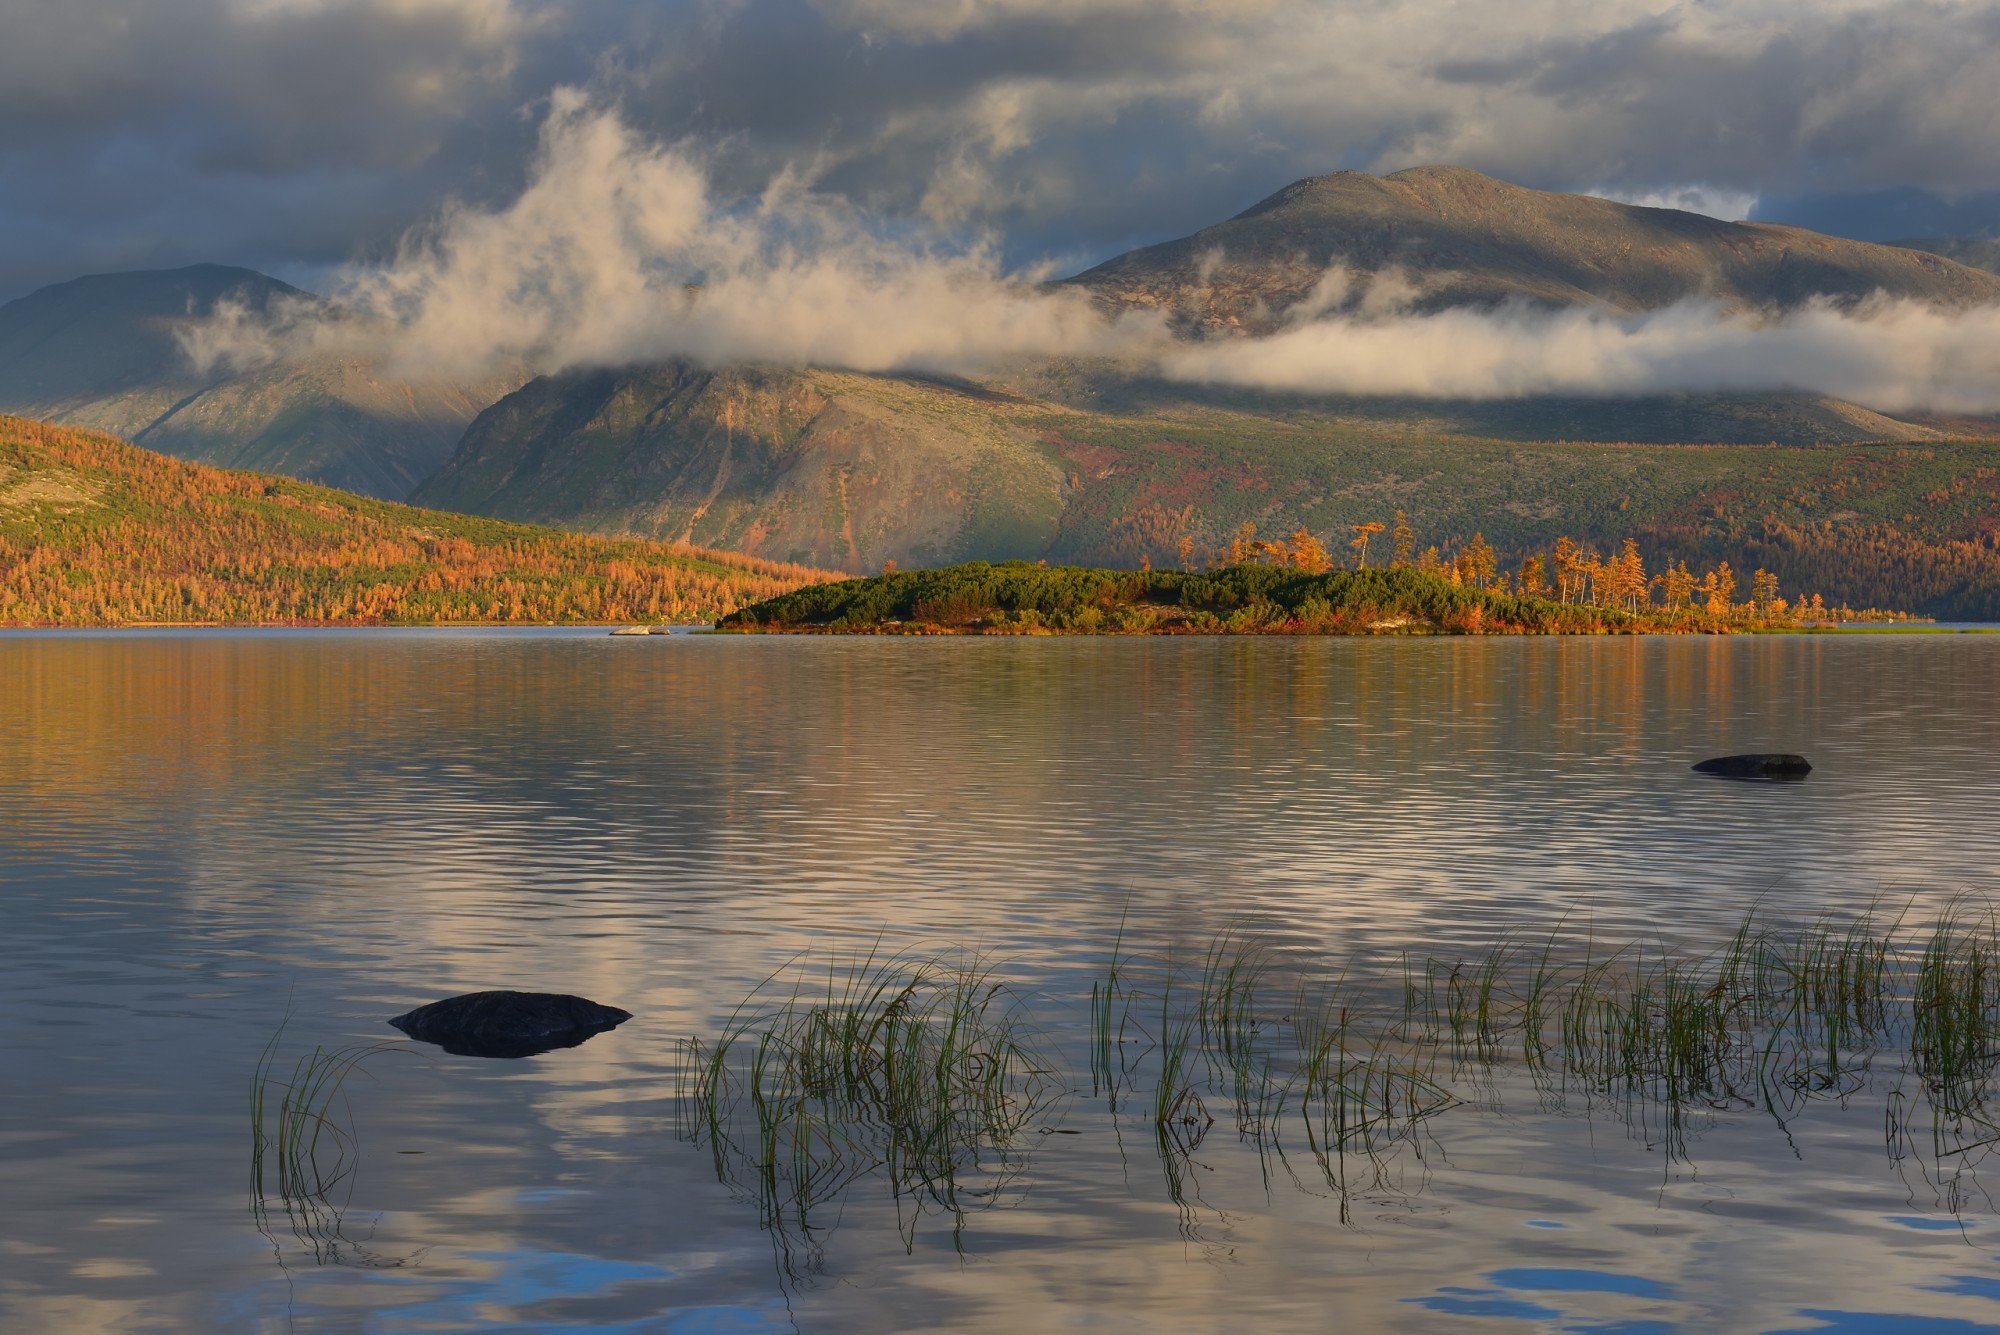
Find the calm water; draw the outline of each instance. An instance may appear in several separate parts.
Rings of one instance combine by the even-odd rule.
[[[1016,984],[1058,1047],[1081,1031],[1088,982],[1122,928],[1128,952],[1186,957],[1234,924],[1297,970],[1409,946],[1448,953],[1559,923],[1606,938],[1713,943],[1753,904],[1781,919],[2000,892],[2000,639],[1944,637],[1569,641],[868,641],[395,633],[0,636],[0,1326],[25,1330],[1002,1330],[1945,1331],[2000,1329],[2000,1222],[1972,1154],[1890,1156],[1878,1100],[1826,1101],[1789,1122],[1721,1111],[1672,1155],[1641,1120],[1547,1101],[1504,1070],[1469,1079],[1465,1100],[1344,1193],[1270,1165],[1221,1125],[1197,1150],[1176,1200],[1151,1138],[1107,1116],[1088,1088],[1055,1102],[963,1224],[917,1215],[864,1176],[801,1254],[674,1129],[676,1040],[715,1029],[748,989],[803,951],[976,948]],[[635,1011],[633,1022],[582,1047],[514,1063],[452,1057],[412,1044],[372,1059],[350,1094],[362,1165],[321,1211],[250,1206],[247,1086],[258,1055],[288,1011],[283,1050],[397,1037],[382,1021],[420,1001],[496,985],[580,992]],[[1804,785],[1745,786],[1692,777],[1690,760],[1745,749],[1802,749],[1819,768]]]

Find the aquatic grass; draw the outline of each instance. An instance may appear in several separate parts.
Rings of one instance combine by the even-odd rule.
[[[358,1142],[345,1096],[346,1086],[372,1055],[403,1046],[392,1042],[358,1044],[332,1049],[317,1045],[297,1058],[283,1079],[279,1079],[280,1050],[284,1029],[281,1024],[261,1053],[250,1079],[251,1192],[258,1200],[270,1195],[267,1169],[275,1168],[275,1194],[286,1199],[323,1198],[358,1168]]]
[[[1933,925],[1923,944],[1915,968],[1909,1045],[1914,1072],[1922,1082],[1932,1105],[1950,1121],[1999,1131],[1986,1107],[1986,1092],[2000,1055],[2000,954],[1992,912],[1976,917],[1956,907]]]
[[[1269,1178],[1276,1163],[1305,1187],[1292,1162],[1303,1152],[1317,1181],[1345,1200],[1358,1184],[1388,1182],[1394,1163],[1422,1163],[1436,1119],[1464,1103],[1501,1099],[1508,1066],[1524,1072],[1548,1109],[1604,1110],[1680,1160],[1716,1116],[1760,1109],[1783,1127],[1814,1100],[1850,1101],[1867,1087],[1886,1093],[1884,1141],[1893,1161],[1927,1145],[1933,1165],[1997,1142],[1989,1088],[2000,1065],[2000,930],[1992,914],[1959,907],[1920,929],[1898,912],[1773,925],[1748,914],[1710,951],[1661,942],[1617,943],[1559,924],[1540,939],[1508,938],[1458,958],[1438,952],[1348,959],[1331,969],[1300,951],[1281,954],[1234,927],[1216,934],[1189,966],[1133,956],[1123,926],[1087,988],[1088,1022],[1078,1051],[1051,1044],[1028,1023],[1022,996],[982,964],[868,955],[782,989],[771,979],[709,1040],[686,1040],[678,1092],[683,1135],[712,1149],[718,1175],[757,1196],[771,1225],[810,1237],[815,1210],[867,1178],[885,1181],[909,1230],[924,1210],[944,1209],[961,1231],[970,1204],[986,1205],[1019,1173],[1062,1100],[1088,1089],[1114,1133],[1130,1118],[1151,1131],[1171,1199],[1185,1210],[1198,1155],[1224,1107]]]
[[[290,1022],[289,1013],[260,1051],[249,1080],[249,1210],[258,1230],[282,1253],[271,1227],[272,1216],[282,1212],[290,1232],[315,1263],[396,1268],[411,1258],[383,1256],[345,1234],[345,1211],[360,1164],[360,1140],[346,1092],[349,1082],[379,1053],[406,1048],[397,1042],[365,1043],[333,1048],[318,1045],[296,1057],[286,1069],[282,1043]]]
[[[808,994],[803,985],[766,1006],[747,999],[715,1041],[684,1040],[677,1104],[680,1135],[710,1148],[719,1177],[745,1189],[758,1200],[767,1225],[811,1235],[813,1211],[863,1174],[880,1173],[888,1180],[910,1230],[923,1210],[936,1206],[958,1216],[968,1207],[960,1176],[988,1168],[1005,1177],[1016,1143],[1055,1089],[1011,990],[980,965],[880,957],[874,952],[846,966],[831,965],[824,985]]]
[[[1115,1114],[1118,1096],[1125,1074],[1121,1051],[1130,1017],[1130,999],[1126,979],[1121,969],[1124,938],[1127,924],[1127,914],[1121,914],[1118,930],[1114,937],[1103,977],[1092,983],[1090,998],[1091,1066],[1094,1093],[1106,1098]]]
[[[1192,1136],[1196,1128],[1204,1131],[1212,1121],[1197,1087],[1197,1054],[1205,1050],[1201,1042],[1203,1033],[1199,1008],[1192,1012],[1174,1006],[1174,980],[1170,970],[1160,995],[1159,1058],[1154,1087],[1152,1124],[1165,1136],[1174,1127],[1177,1135]]]
[[[1223,1083],[1240,1131],[1249,1133],[1262,1123],[1275,1090],[1270,1061],[1260,1046],[1261,1022],[1257,1007],[1258,986],[1267,969],[1264,953],[1253,944],[1242,941],[1232,930],[1217,934],[1204,956],[1193,1013],[1202,1051],[1208,1059],[1211,1073]]]

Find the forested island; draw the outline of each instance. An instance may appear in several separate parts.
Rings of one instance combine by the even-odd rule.
[[[1900,613],[1829,608],[1818,595],[1786,599],[1769,571],[1755,570],[1744,588],[1726,562],[1697,572],[1682,561],[1653,573],[1633,542],[1604,558],[1568,538],[1504,571],[1480,537],[1449,554],[1431,547],[1418,554],[1407,524],[1398,514],[1388,565],[1369,568],[1367,548],[1388,526],[1377,522],[1354,526],[1355,568],[1336,569],[1324,544],[1304,530],[1278,542],[1259,541],[1247,525],[1209,569],[1116,570],[1016,562],[974,562],[804,587],[741,609],[718,621],[718,629],[745,632],[919,634],[1530,634],[1703,633],[1816,628],[1854,621],[1910,621]]]

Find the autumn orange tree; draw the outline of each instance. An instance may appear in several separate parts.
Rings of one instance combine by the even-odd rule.
[[[0,624],[65,626],[147,623],[303,624],[706,621],[755,600],[832,576],[812,569],[670,543],[605,539],[382,502],[309,484],[185,463],[91,433],[0,416]]]
[[[1352,526],[1353,537],[1349,545],[1357,551],[1357,568],[1366,570],[1367,566],[1367,554],[1371,537],[1384,531],[1385,525],[1380,522],[1372,521]]]
[[[1846,609],[1830,609],[1818,594],[1785,599],[1776,572],[1760,566],[1752,577],[1748,602],[1737,603],[1738,576],[1726,560],[1698,572],[1681,558],[1652,573],[1637,540],[1627,536],[1615,553],[1601,555],[1569,536],[1559,536],[1548,550],[1525,553],[1511,574],[1500,569],[1496,552],[1479,533],[1455,551],[1433,546],[1417,552],[1415,535],[1404,512],[1396,510],[1393,530],[1377,520],[1349,525],[1357,569],[1365,570],[1371,537],[1392,530],[1391,570],[1411,569],[1471,589],[1533,599],[1548,598],[1561,604],[1615,609],[1638,618],[1649,628],[1694,630],[1754,626],[1784,626],[1862,614]],[[1315,573],[1329,568],[1324,545],[1304,527],[1283,541],[1257,541],[1254,524],[1245,522],[1211,563],[1211,569],[1255,562]],[[1869,612],[1870,617],[1895,617],[1893,613]]]

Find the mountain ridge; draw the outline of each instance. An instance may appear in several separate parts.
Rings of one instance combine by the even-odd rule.
[[[1695,213],[1517,186],[1461,167],[1430,166],[1379,176],[1351,171],[1301,178],[1227,219],[1183,237],[1125,252],[1064,280],[1112,309],[1161,309],[1185,336],[1266,332],[1281,325],[1286,311],[1313,297],[1328,269],[1342,265],[1361,282],[1388,282],[1409,271],[1419,280],[1408,302],[1416,311],[1523,300],[1553,307],[1592,305],[1629,313],[1697,299],[1738,306],[1789,307],[1818,296],[1853,301],[1879,291],[1954,308],[2000,301],[2000,276],[1905,247],[1853,241],[1778,224],[1723,221]]]
[[[185,458],[300,477],[389,499],[401,499],[448,457],[465,425],[482,408],[519,383],[503,376],[469,383],[404,381],[361,357],[326,355],[245,369],[193,366],[180,336],[227,302],[261,315],[280,307],[333,310],[325,299],[253,270],[221,265],[89,275],[44,287],[0,307],[0,410],[105,432]]]
[[[1973,268],[2000,273],[2000,235],[1903,239],[1893,243],[1897,246],[1938,255]]]

